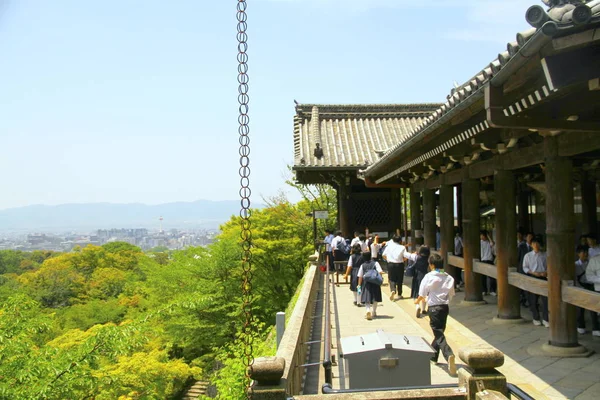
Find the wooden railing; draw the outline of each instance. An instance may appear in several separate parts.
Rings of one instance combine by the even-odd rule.
[[[283,337],[277,351],[276,356],[281,357],[285,359],[285,367],[283,376],[279,385],[284,387],[286,393],[295,395],[301,392],[304,368],[298,368],[298,366],[304,363],[306,357],[307,345],[310,335],[312,323],[312,314],[319,287],[320,275],[317,268],[317,263],[313,261],[304,276],[304,282],[297,301],[286,327]]]
[[[600,293],[574,286],[572,281],[563,281],[561,292],[562,300],[566,303],[592,311],[596,312],[600,312]],[[548,286],[546,280],[536,278],[516,272],[516,268],[509,268],[508,281],[510,285],[529,292],[548,297]],[[487,264],[474,259],[473,268],[474,272],[494,278],[497,278],[497,269],[495,265]],[[449,252],[448,257],[448,264],[459,268],[464,269],[464,258],[456,256]]]

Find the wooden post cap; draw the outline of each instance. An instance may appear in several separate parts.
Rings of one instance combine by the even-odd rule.
[[[256,381],[259,385],[276,384],[278,383],[283,375],[286,363],[285,359],[281,357],[261,357],[255,359],[253,365],[249,369],[250,378]]]
[[[471,368],[476,371],[479,370],[491,370],[501,366],[504,364],[504,354],[494,347],[481,345],[483,346],[474,346],[462,348],[459,351],[459,358],[463,361]]]

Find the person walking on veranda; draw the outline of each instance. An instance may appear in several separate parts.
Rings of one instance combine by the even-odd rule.
[[[430,326],[433,332],[434,338],[431,345],[435,353],[431,360],[432,362],[437,363],[440,351],[448,364],[448,373],[452,376],[456,376],[455,354],[447,342],[445,335],[445,331],[449,312],[449,304],[455,293],[454,286],[454,278],[448,274],[443,269],[443,260],[441,256],[437,254],[432,254],[429,258],[429,267],[432,271],[425,275],[420,285],[418,298],[413,301],[417,304],[426,299],[428,307],[428,312],[430,320]]]
[[[352,253],[348,261],[347,268],[344,277],[346,281],[350,275],[350,289],[354,294],[354,305],[360,306],[361,302],[360,296],[357,289],[358,285],[358,273],[360,268],[364,261],[362,254],[361,247],[360,243],[356,243],[352,248]]]
[[[330,271],[334,271],[334,260],[332,248],[331,244],[335,236],[334,235],[330,228],[325,230],[325,235],[324,242],[326,245],[325,253],[326,261]]]
[[[377,317],[377,307],[379,302],[382,302],[381,286],[371,282],[365,282],[363,279],[364,275],[370,270],[375,269],[381,276],[383,272],[379,263],[371,259],[371,252],[362,253],[362,258],[364,261],[360,267],[358,273],[358,284],[357,289],[360,294],[360,302],[365,305],[366,310],[365,319],[370,320]]]
[[[430,248],[424,245],[420,247],[417,253],[407,253],[406,255],[408,260],[414,262],[414,273],[411,288],[411,297],[416,300],[419,296],[419,293],[421,282],[429,271],[429,266]],[[426,314],[425,300],[415,306],[416,310],[416,317],[421,319],[421,314]]]
[[[403,288],[404,268],[404,262],[406,250],[406,247],[401,244],[401,238],[397,235],[388,242],[382,255],[383,259],[387,261],[388,265],[388,276],[390,287],[390,300],[393,301],[396,294],[398,295],[397,299],[403,299],[402,292]]]

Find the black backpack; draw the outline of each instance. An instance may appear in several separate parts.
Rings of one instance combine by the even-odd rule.
[[[346,240],[339,241],[336,246],[336,251],[338,251],[344,254],[349,255],[351,251],[350,241],[346,239]]]

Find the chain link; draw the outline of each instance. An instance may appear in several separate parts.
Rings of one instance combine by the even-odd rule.
[[[245,320],[242,332],[244,362],[246,373],[246,395],[249,399],[251,395],[250,388],[252,367],[253,363],[253,342],[252,329],[253,325],[252,304],[252,262],[251,242],[252,238],[250,200],[251,195],[250,184],[250,144],[249,113],[248,77],[247,32],[247,16],[246,11],[247,7],[246,0],[238,0],[237,6],[238,76],[238,93],[239,111],[238,122],[240,166],[239,170],[240,180],[240,203],[241,237],[242,291],[242,313]]]

